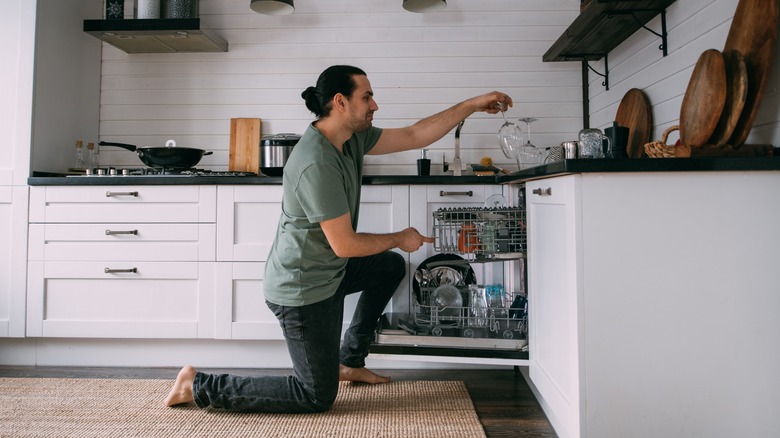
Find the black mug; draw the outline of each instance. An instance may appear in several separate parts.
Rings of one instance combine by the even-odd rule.
[[[430,175],[430,168],[431,160],[429,159],[418,159],[417,162],[418,175],[421,176],[426,176]]]
[[[612,147],[612,158],[627,158],[627,154],[626,150],[628,141],[629,131],[629,127],[623,127],[615,124],[611,127],[609,127],[604,130],[606,136],[610,139]]]

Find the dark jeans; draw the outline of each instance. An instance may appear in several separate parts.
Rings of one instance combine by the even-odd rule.
[[[297,308],[266,303],[279,319],[293,364],[294,375],[249,377],[197,373],[193,385],[193,394],[197,405],[202,408],[208,406],[232,411],[297,413],[320,412],[330,409],[338,393],[339,363],[354,368],[363,367],[378,320],[405,274],[405,261],[401,255],[389,251],[373,256],[349,259],[345,276],[334,296],[326,300]],[[342,326],[344,297],[349,294],[362,291],[352,321],[339,348]]]

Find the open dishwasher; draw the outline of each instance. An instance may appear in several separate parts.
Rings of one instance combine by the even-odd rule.
[[[384,315],[377,332],[376,344],[371,351],[377,353],[496,358],[501,359],[528,359],[528,304],[525,285],[526,222],[524,207],[494,207],[441,208],[433,212],[433,233],[436,255],[427,259],[414,270],[413,287],[409,297],[409,313]],[[501,281],[485,284],[478,284],[471,265],[479,263],[497,263],[511,266],[515,273],[515,281],[508,287]]]

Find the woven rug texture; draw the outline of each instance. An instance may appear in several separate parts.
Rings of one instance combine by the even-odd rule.
[[[317,414],[267,414],[233,413],[210,409],[198,409],[193,403],[167,409],[162,402],[173,384],[173,380],[145,379],[71,379],[42,378],[0,378],[0,437],[292,437],[361,437],[401,438],[422,437],[450,437],[477,438],[485,435],[465,385],[459,381],[399,381],[378,385],[341,382],[338,398],[330,411]]]

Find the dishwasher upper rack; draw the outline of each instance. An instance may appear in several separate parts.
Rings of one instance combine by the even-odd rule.
[[[526,212],[524,208],[504,207],[489,208],[485,207],[471,207],[467,208],[441,208],[433,213],[433,232],[435,241],[434,248],[437,252],[458,254],[470,261],[494,261],[519,259],[523,258],[527,247]]]

